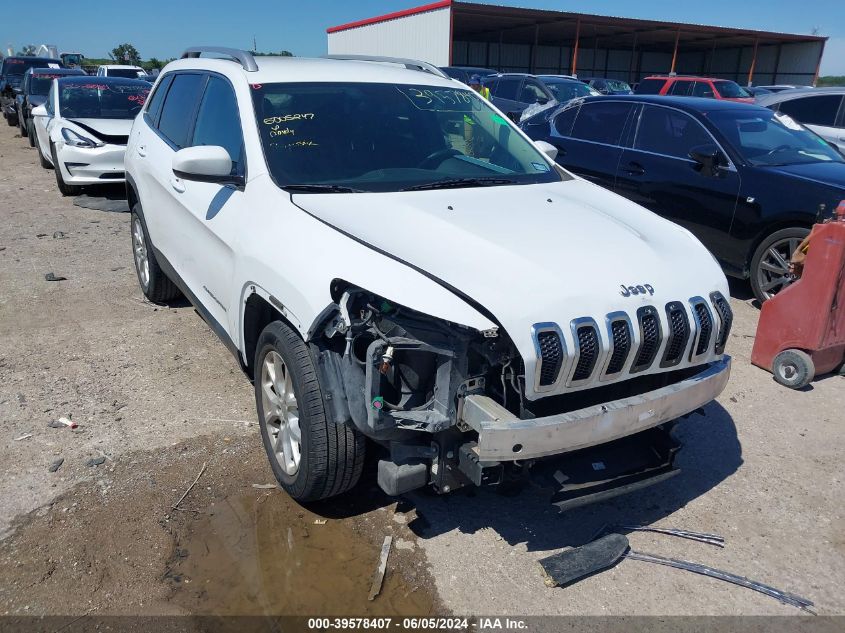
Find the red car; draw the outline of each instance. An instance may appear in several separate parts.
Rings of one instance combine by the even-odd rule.
[[[689,76],[650,76],[642,80],[636,88],[636,94],[645,94],[675,96],[692,96],[750,103],[754,103],[754,97],[738,84],[733,81],[721,79]]]

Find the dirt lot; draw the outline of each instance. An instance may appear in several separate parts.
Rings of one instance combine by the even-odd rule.
[[[4,474],[0,486],[0,614],[177,613],[335,613],[580,614],[757,614],[794,615],[796,610],[751,591],[668,568],[630,560],[564,590],[544,587],[537,559],[585,541],[605,524],[651,524],[724,534],[725,549],[643,533],[630,535],[635,550],[698,561],[762,581],[813,600],[820,614],[845,614],[845,475],[843,466],[844,378],[824,377],[803,393],[785,390],[748,363],[757,316],[743,284],[735,284],[733,304],[737,320],[728,351],[735,358],[732,380],[720,400],[680,425],[682,475],[651,489],[558,516],[540,492],[529,488],[512,497],[486,490],[436,497],[416,493],[401,507],[376,492],[370,478],[351,499],[304,509],[276,490],[252,487],[272,482],[255,423],[252,388],[228,352],[188,304],[159,308],[144,301],[137,287],[130,254],[127,215],[78,208],[57,192],[52,172],[39,168],[36,152],[4,125],[0,130],[0,452]],[[365,598],[384,534],[395,537],[384,593],[372,603]],[[206,463],[206,470],[178,511],[171,508]],[[73,417],[78,429],[49,427],[60,416]],[[48,272],[68,279],[57,282],[44,281]]]

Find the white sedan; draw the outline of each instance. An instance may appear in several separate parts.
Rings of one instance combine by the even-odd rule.
[[[55,79],[45,104],[32,110],[37,146],[42,167],[54,169],[59,190],[65,195],[77,195],[83,185],[103,184],[124,181],[124,156],[129,133],[134,119],[144,104],[151,87],[149,83],[138,80],[118,78],[98,78],[69,76]]]

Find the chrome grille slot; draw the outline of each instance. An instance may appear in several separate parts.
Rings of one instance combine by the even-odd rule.
[[[632,343],[631,339],[632,335],[629,323],[627,319],[618,319],[611,322],[610,328],[610,332],[613,345],[613,350],[606,370],[604,375],[610,375],[618,373],[622,370],[631,350]]]
[[[720,354],[724,353],[726,343],[732,327],[733,314],[729,303],[720,292],[713,292],[710,296],[719,318],[719,326],[715,344],[715,353]]]
[[[654,361],[656,357],[662,341],[662,334],[660,322],[656,309],[651,306],[646,306],[638,309],[637,315],[640,332],[640,346],[635,360],[631,368],[631,373],[642,371],[650,367]]]
[[[693,298],[691,301],[696,322],[698,333],[694,349],[691,354],[691,358],[706,353],[710,345],[713,329],[713,318],[710,310],[703,298]]]
[[[558,333],[552,330],[549,330],[538,333],[537,338],[540,349],[540,358],[541,364],[539,385],[544,386],[553,385],[556,381],[563,362],[563,351],[561,341]]]
[[[585,380],[591,376],[596,365],[601,352],[599,335],[595,326],[591,324],[584,324],[576,327],[576,334],[578,345],[578,353],[576,365],[572,377],[572,382],[577,382]]]
[[[666,312],[668,324],[667,343],[663,358],[661,363],[661,367],[667,367],[676,365],[681,362],[685,350],[688,343],[691,332],[688,315],[682,303],[678,302],[672,302],[666,305]]]

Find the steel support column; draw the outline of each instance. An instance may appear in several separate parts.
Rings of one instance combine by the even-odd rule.
[[[675,71],[678,51],[679,42],[680,34],[680,29],[676,30],[676,35],[673,54],[670,71],[669,75],[676,75]]]
[[[753,77],[757,59],[758,48],[759,42],[759,38],[755,39],[752,59],[748,74],[747,85],[749,88],[752,84]]]
[[[571,72],[570,72],[573,76],[577,76],[577,59],[579,43],[580,33],[580,17],[576,21],[576,32],[572,55]]]

